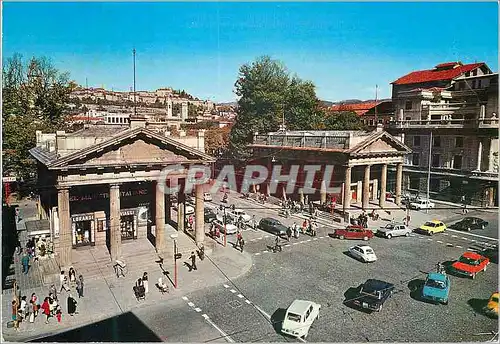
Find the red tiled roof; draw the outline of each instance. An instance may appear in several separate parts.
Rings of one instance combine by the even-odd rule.
[[[452,67],[456,65],[462,65],[462,63],[458,61],[454,62],[452,62],[442,63],[435,66],[435,68],[439,68]]]
[[[458,67],[450,69],[440,69],[425,70],[412,72],[398,79],[391,83],[396,85],[407,84],[420,83],[432,81],[446,80],[450,80],[455,78],[465,73],[475,69],[484,65],[484,63],[476,63],[472,64],[460,65]],[[444,63],[446,64],[437,65],[441,68],[444,66],[451,66],[451,63]]]
[[[383,102],[380,101],[378,102],[369,102],[361,103],[343,104],[339,104],[333,105],[329,108],[330,110],[335,112],[344,111],[352,111],[356,113],[356,114],[360,116],[364,114],[377,105]]]

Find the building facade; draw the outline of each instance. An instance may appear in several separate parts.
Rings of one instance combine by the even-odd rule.
[[[395,119],[390,123],[389,131],[400,138],[414,152],[406,158],[404,169],[404,189],[426,195],[429,186],[430,197],[453,202],[460,202],[465,195],[465,203],[486,207],[498,205],[498,153],[499,149],[498,132],[498,74],[493,72],[483,63],[465,65],[456,62],[440,64],[431,70],[413,72],[393,82],[393,102],[395,110]]]

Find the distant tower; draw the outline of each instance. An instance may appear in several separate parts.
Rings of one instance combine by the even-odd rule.
[[[188,116],[188,102],[182,102],[181,113],[181,118],[183,121],[187,120]]]
[[[167,104],[167,118],[171,118],[173,117],[172,110],[173,112],[172,107],[172,101],[170,97],[168,97]]]

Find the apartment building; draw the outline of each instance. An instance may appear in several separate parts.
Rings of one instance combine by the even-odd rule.
[[[334,113],[349,112],[354,112],[361,117],[362,122],[370,129],[375,129],[379,123],[386,127],[393,118],[394,112],[391,99],[384,99],[377,101],[366,101],[358,103],[354,103],[336,104],[329,107],[329,110]]]
[[[466,203],[485,207],[498,205],[498,154],[499,150],[498,131],[498,74],[491,71],[485,63],[463,64],[458,61],[436,65],[432,70],[415,71],[404,76],[393,82],[392,98],[395,111],[395,119],[389,124],[389,131],[400,138],[413,151],[405,160],[404,169],[403,189],[425,195],[429,186],[430,198],[459,202],[465,196]]]

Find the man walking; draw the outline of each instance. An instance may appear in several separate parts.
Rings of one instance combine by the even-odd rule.
[[[84,283],[83,276],[81,275],[79,275],[79,277],[76,282],[76,288],[78,295],[79,298],[84,297],[83,293]]]
[[[190,255],[191,260],[191,264],[192,270],[197,270],[196,263],[196,256],[194,252],[191,252],[191,257]]]
[[[28,274],[29,266],[29,256],[25,251],[24,253],[21,260],[22,265],[24,274]]]

